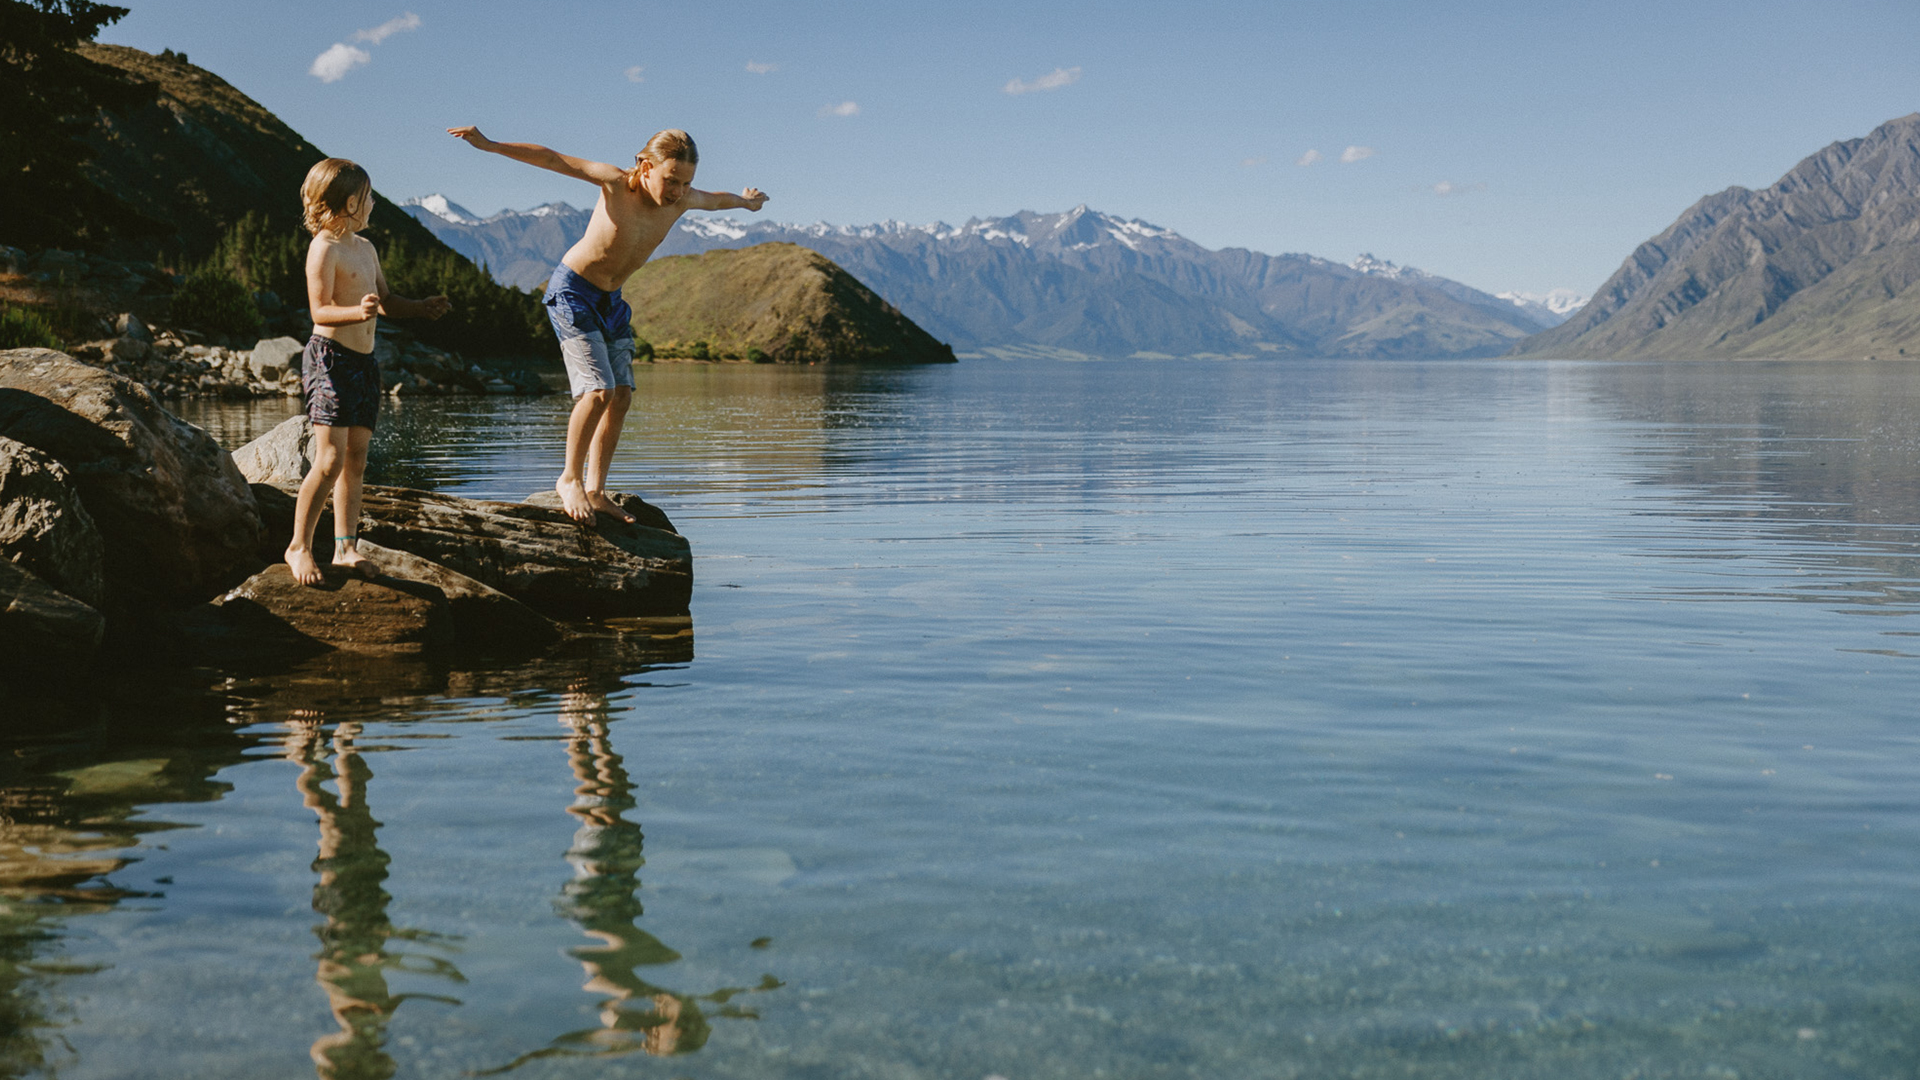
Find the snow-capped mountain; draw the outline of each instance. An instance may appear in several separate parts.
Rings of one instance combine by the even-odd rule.
[[[1509,301],[1530,314],[1547,327],[1557,326],[1566,321],[1586,304],[1590,297],[1570,289],[1555,289],[1543,294],[1510,291],[1496,294],[1500,299]]]
[[[483,218],[437,193],[404,202],[403,208],[453,249],[487,269],[498,282],[532,289],[544,284],[561,255],[583,234],[591,213],[558,201],[522,211],[505,210]]]
[[[938,338],[961,350],[1066,350],[1095,355],[1471,356],[1500,354],[1543,326],[1512,304],[1449,279],[1368,257],[1351,267],[1303,253],[1273,256],[1236,248],[1211,251],[1169,229],[1080,207],[1065,212],[971,219],[963,224],[884,222],[859,226],[781,223],[742,215],[687,214],[656,253],[661,257],[774,242],[806,246],[831,258]],[[407,209],[451,246],[486,264],[498,280],[536,288],[584,228],[588,214],[557,204],[535,211],[497,214],[474,224],[453,221],[421,199]]]

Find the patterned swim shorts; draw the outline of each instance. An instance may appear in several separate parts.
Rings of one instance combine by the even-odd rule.
[[[315,425],[375,428],[382,392],[377,363],[374,355],[350,350],[333,339],[315,334],[309,339],[302,357],[302,385],[308,416]]]
[[[543,300],[559,342],[573,397],[591,390],[611,389],[617,386],[633,387],[632,357],[634,337],[631,308],[617,291],[603,290],[562,263],[553,270]]]

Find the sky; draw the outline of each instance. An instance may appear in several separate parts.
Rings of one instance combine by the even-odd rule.
[[[335,0],[322,6],[270,0],[118,0],[132,11],[99,40],[185,54],[270,109],[324,151],[365,164],[383,196],[399,200],[438,192],[481,215],[558,201],[590,206],[592,186],[467,148],[443,129],[473,123],[489,136],[624,165],[657,128],[686,128],[702,149],[697,187],[771,193],[764,215],[786,222],[948,221],[1085,206],[1173,229],[1203,245],[1350,260],[1362,252],[1495,291],[1595,290],[1633,250],[1701,197],[1734,185],[1764,188],[1818,149],[1920,109],[1920,4],[1913,0],[1543,3],[1317,2],[1058,3],[1036,0],[940,3],[590,0]]]

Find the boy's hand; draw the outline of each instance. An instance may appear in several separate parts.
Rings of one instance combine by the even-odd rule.
[[[452,305],[449,299],[443,295],[436,295],[425,299],[422,303],[424,307],[424,317],[431,319],[439,319],[452,310]]]
[[[759,211],[770,196],[756,188],[749,187],[743,192],[741,197],[746,204],[748,209],[755,212]]]
[[[371,320],[379,314],[381,305],[380,297],[376,294],[370,293],[363,297],[359,305],[363,320]]]
[[[477,149],[488,150],[494,146],[493,142],[482,134],[476,126],[467,126],[451,127],[446,129],[449,134],[466,142]]]

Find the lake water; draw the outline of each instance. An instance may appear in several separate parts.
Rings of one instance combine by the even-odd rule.
[[[268,673],[181,672],[79,701],[9,704],[0,764],[0,1072],[95,1077],[647,1077],[672,1078],[1911,1077],[1920,1067],[1920,561],[1920,365],[1740,363],[984,363],[901,371],[645,366],[614,482],[672,515],[697,557],[691,623],[627,624],[538,664],[320,662]],[[384,417],[373,479],[513,500],[552,482],[564,400],[411,400]],[[233,446],[289,413],[272,403],[183,409]]]

